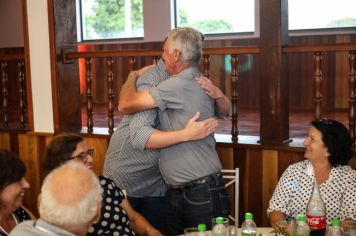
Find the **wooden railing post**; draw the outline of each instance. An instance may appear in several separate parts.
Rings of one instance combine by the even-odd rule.
[[[204,76],[210,78],[210,55],[203,55],[203,72]]]
[[[158,56],[153,56],[151,59],[151,63],[156,65],[158,61]]]
[[[231,117],[232,123],[232,130],[231,128],[232,141],[236,142],[238,139],[238,108],[237,104],[238,98],[238,73],[237,71],[238,59],[236,54],[232,54],[231,57],[231,93],[232,113],[232,119]]]
[[[322,72],[321,68],[322,60],[322,53],[320,52],[315,52],[314,55],[314,79],[315,87],[314,94],[315,114],[315,119],[320,119],[321,117],[321,110],[322,94],[321,90],[322,82]]]
[[[114,88],[113,84],[114,78],[112,68],[113,61],[112,57],[108,57],[107,59],[106,57],[107,63],[107,76],[108,90],[107,94],[108,98],[108,126],[109,134],[112,134],[114,131]]]
[[[356,98],[356,88],[355,90],[356,82],[356,76],[355,63],[356,51],[350,51],[349,54],[349,132],[352,139],[353,144],[352,145],[353,151],[355,151],[356,144],[355,125],[355,118]]]
[[[135,62],[135,57],[129,57],[128,66],[128,70],[129,72],[133,71],[135,67],[134,68]]]
[[[92,81],[91,62],[91,58],[86,58],[86,88],[87,106],[87,127],[88,133],[92,133],[93,131],[93,110],[92,91]]]
[[[9,126],[8,117],[8,81],[7,66],[7,62],[5,61],[1,61],[1,72],[2,90],[2,105],[4,113],[3,115],[4,127],[8,127]]]
[[[23,128],[27,127],[26,126],[26,115],[27,109],[26,96],[25,79],[24,66],[24,62],[25,61],[21,60],[17,63],[18,76],[18,80],[19,90],[18,88],[19,94],[19,98],[20,118],[20,126]]]

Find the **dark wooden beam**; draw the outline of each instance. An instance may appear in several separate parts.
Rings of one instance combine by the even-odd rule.
[[[77,42],[76,9],[76,1],[60,1],[48,0],[49,30],[51,65],[51,70],[54,122],[54,128],[55,132],[70,131],[77,131],[81,130],[81,111],[80,88],[80,84],[78,72],[78,64],[76,60],[69,64],[63,64],[61,54],[63,48],[73,47],[76,48]]]
[[[286,60],[282,54],[282,46],[288,43],[288,0],[261,0],[260,3],[260,65],[260,120],[261,124],[260,129],[260,143],[280,144],[289,141],[289,94],[288,79],[286,75]]]

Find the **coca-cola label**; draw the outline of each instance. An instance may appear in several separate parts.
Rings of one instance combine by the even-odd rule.
[[[321,229],[325,229],[326,227],[326,217],[324,216],[313,216],[307,215],[307,223],[311,229],[317,230]]]

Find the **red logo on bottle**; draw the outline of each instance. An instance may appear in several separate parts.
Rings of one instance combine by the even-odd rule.
[[[324,229],[326,228],[326,217],[324,216],[311,216],[307,215],[307,223],[311,229],[317,229],[315,230]]]

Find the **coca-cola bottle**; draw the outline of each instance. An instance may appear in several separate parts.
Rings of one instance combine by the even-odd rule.
[[[309,225],[310,231],[310,235],[324,235],[326,227],[326,210],[325,205],[321,197],[317,183],[315,180],[313,187],[312,193],[306,209],[307,219],[307,224]]]

